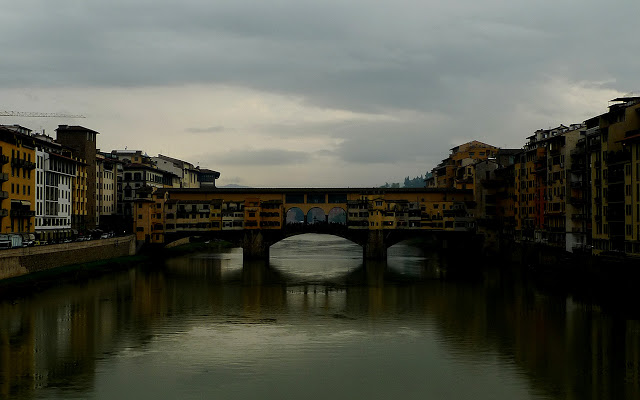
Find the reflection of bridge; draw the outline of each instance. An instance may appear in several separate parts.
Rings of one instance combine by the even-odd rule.
[[[308,232],[325,233],[343,237],[363,246],[363,257],[370,259],[385,259],[388,247],[402,240],[426,234],[444,241],[454,239],[473,230],[474,223],[467,210],[474,197],[470,190],[422,188],[412,189],[355,188],[305,189],[243,189],[161,189],[148,198],[136,200],[135,228],[138,239],[150,243],[167,243],[190,236],[204,236],[224,239],[242,246],[246,258],[268,258],[270,246],[287,237]]]

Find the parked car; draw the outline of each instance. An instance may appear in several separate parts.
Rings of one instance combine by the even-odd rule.
[[[22,247],[30,247],[35,245],[35,235],[33,234],[23,234],[22,237]]]
[[[11,247],[14,248],[23,247],[23,239],[21,235],[15,234],[11,234],[10,233],[9,238],[11,242]]]
[[[12,247],[12,243],[9,237],[9,235],[5,234],[0,234],[0,248],[4,249],[5,248],[10,248]]]
[[[103,233],[102,235],[101,233],[100,239],[105,239],[109,238],[109,237],[108,233]]]

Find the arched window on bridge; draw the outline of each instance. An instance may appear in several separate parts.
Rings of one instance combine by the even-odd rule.
[[[347,216],[346,212],[343,208],[339,207],[334,207],[329,211],[328,218],[328,223],[331,224],[337,224],[346,225],[346,216]]]
[[[311,208],[307,214],[307,224],[316,224],[320,223],[323,224],[327,222],[324,211],[320,208],[316,207],[312,208]]]
[[[288,210],[286,216],[286,224],[303,224],[304,222],[304,214],[302,210],[301,209],[297,207],[293,207]]]

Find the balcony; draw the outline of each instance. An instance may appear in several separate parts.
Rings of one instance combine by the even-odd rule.
[[[9,180],[9,176],[8,173],[0,173],[0,182],[5,182]]]
[[[587,214],[571,214],[571,219],[574,220],[588,220],[589,218]]]
[[[6,191],[0,191],[0,200],[1,200],[9,198],[9,193]]]
[[[540,166],[542,167],[536,167],[535,171],[534,169],[534,174],[539,175],[546,175],[547,173],[547,168],[544,166]]]
[[[580,189],[584,187],[586,187],[585,186],[584,182],[580,181],[573,181],[575,182],[571,182],[571,188],[576,189]]]
[[[8,210],[6,209],[0,209],[0,217],[4,217],[8,216]]]
[[[575,197],[573,196],[569,198],[569,202],[571,205],[578,206],[585,204],[585,200],[584,199],[580,197]]]
[[[0,165],[3,165],[8,163],[9,161],[9,157],[5,155],[0,155]]]
[[[621,164],[632,161],[631,160],[631,153],[629,152],[623,151],[619,151],[613,152],[611,151],[607,153],[607,161],[608,165]]]
[[[583,162],[575,162],[574,164],[573,162],[570,168],[571,171],[582,171],[586,169],[586,164]]]
[[[36,163],[24,160],[23,161],[23,168],[28,170],[32,170],[36,168]]]
[[[484,179],[480,180],[481,185],[486,188],[498,188],[504,185],[506,180],[502,179],[494,178],[492,179]]]
[[[578,158],[583,157],[586,155],[584,147],[576,147],[575,149],[570,151],[570,156],[573,157]]]
[[[11,217],[34,217],[35,215],[35,211],[22,209],[11,209],[10,213]]]
[[[609,170],[610,172],[608,178],[608,183],[609,185],[617,183],[623,183],[624,181],[624,171],[622,170],[615,170],[611,169]]]
[[[36,168],[36,164],[30,161],[18,158],[12,158],[11,161],[11,165],[14,167],[19,168],[30,169],[34,169]]]

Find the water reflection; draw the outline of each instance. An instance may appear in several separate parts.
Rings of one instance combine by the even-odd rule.
[[[543,295],[516,275],[494,270],[484,273],[481,279],[450,279],[452,270],[446,257],[403,245],[391,249],[388,264],[361,263],[359,249],[341,241],[306,239],[309,243],[286,243],[282,249],[274,249],[271,263],[243,263],[239,250],[171,259],[160,265],[145,265],[125,271],[0,302],[0,398],[120,398],[125,387],[129,397],[188,398],[218,395],[224,397],[246,397],[258,391],[265,397],[355,397],[388,398],[399,392],[406,398],[436,397],[586,399],[640,399],[640,323],[609,314],[593,304],[573,301],[570,297]]]

